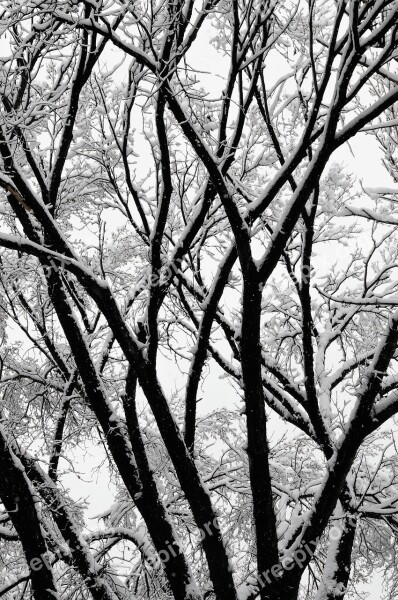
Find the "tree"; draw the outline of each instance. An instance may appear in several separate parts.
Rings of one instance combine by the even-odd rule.
[[[365,190],[332,156],[355,136],[376,136],[385,154],[386,178],[396,175],[397,29],[398,1],[318,1],[162,0],[158,1],[29,0],[2,2],[1,116],[0,129],[2,357],[1,361],[0,479],[1,598],[135,598],[296,600],[300,596],[322,600],[346,599],[372,561],[386,568],[394,594],[397,470],[393,421],[398,408],[396,368],[398,331],[396,263],[397,249],[395,189]],[[82,457],[86,447],[98,447],[115,491],[115,503],[99,517],[105,526],[90,532],[84,508],[65,486],[66,476],[83,468]],[[234,399],[222,410],[200,410],[200,400],[209,396],[208,372],[226,375]],[[174,395],[166,392],[167,378],[175,360],[181,372]],[[202,60],[209,47],[220,63],[213,69]],[[336,247],[342,258],[330,265]]]

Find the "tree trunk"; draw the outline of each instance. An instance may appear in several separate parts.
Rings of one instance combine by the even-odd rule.
[[[112,409],[95,368],[77,322],[65,294],[61,279],[57,271],[52,270],[48,276],[49,293],[62,327],[70,345],[88,399],[105,435],[109,449],[126,487],[145,521],[154,544],[158,553],[168,557],[163,562],[164,570],[173,593],[176,600],[197,600],[201,598],[200,593],[195,584],[191,571],[183,553],[179,548],[174,529],[163,508],[162,515],[160,507],[161,502],[154,489],[148,495],[148,488],[143,486],[136,467],[136,461],[126,435],[126,431]],[[176,549],[171,552],[170,548]]]
[[[54,520],[63,536],[68,543],[73,553],[73,563],[91,593],[94,600],[118,600],[119,596],[112,589],[100,564],[96,562],[90,550],[81,535],[81,531],[64,499],[50,476],[45,474],[31,457],[21,454],[20,459],[26,470],[29,477],[35,484],[52,513]]]
[[[260,321],[262,292],[258,282],[258,274],[253,264],[252,272],[245,273],[243,298],[241,354],[242,373],[246,407],[247,432],[250,481],[253,499],[253,511],[257,550],[257,556],[258,574],[266,573],[278,563],[278,553],[276,531],[276,521],[274,512],[269,464],[269,453],[267,435],[267,423],[261,369]],[[260,587],[260,595],[262,600],[267,600],[272,597],[267,594],[268,587]]]
[[[12,451],[7,442],[6,433],[0,424],[0,498],[9,515],[21,542],[27,563],[29,567],[32,589],[35,600],[54,600],[58,595],[51,566],[48,558],[46,544],[36,506],[37,500],[34,495],[22,465]]]
[[[342,521],[339,521],[339,529],[335,526],[331,528],[330,536],[331,536],[325,567],[322,575],[322,579],[316,596],[316,600],[343,600],[345,595],[350,573],[351,557],[355,538],[356,526],[356,518],[348,514]],[[340,537],[334,538],[333,536],[338,533]]]

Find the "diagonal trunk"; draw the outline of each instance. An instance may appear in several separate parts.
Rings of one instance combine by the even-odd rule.
[[[339,526],[332,527],[330,532],[331,538],[327,554],[326,563],[323,571],[320,585],[315,600],[343,600],[345,596],[350,574],[350,568],[356,530],[356,518],[350,515],[348,515],[339,522]]]
[[[20,454],[19,458],[32,482],[36,485],[38,491],[48,506],[59,529],[65,540],[67,540],[73,554],[73,563],[90,591],[94,600],[118,600],[119,596],[114,591],[106,579],[106,575],[102,572],[102,567],[95,560],[90,550],[81,535],[80,529],[58,489],[50,476],[43,472],[37,464],[35,460],[26,454]]]
[[[58,272],[52,270],[48,276],[49,293],[62,327],[70,345],[87,397],[106,437],[108,446],[126,487],[146,522],[150,534],[158,553],[167,553],[167,559],[163,563],[165,573],[176,600],[198,600],[201,596],[195,583],[190,569],[184,555],[180,550],[173,527],[165,512],[158,495],[148,494],[140,479],[132,449],[126,437],[126,433],[122,424],[116,416],[107,398],[78,325],[68,301]],[[171,546],[179,550],[173,552],[166,550]]]
[[[0,498],[5,507],[18,534],[30,571],[32,589],[35,600],[54,600],[58,595],[53,573],[48,559],[45,539],[41,526],[37,506],[37,500],[21,463],[15,455],[7,441],[5,429],[0,425]]]

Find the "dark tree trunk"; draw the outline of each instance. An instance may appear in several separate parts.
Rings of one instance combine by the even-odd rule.
[[[121,422],[117,420],[106,397],[101,383],[77,323],[65,294],[59,274],[52,269],[48,277],[49,293],[62,327],[70,345],[88,399],[105,435],[109,449],[126,487],[145,521],[154,544],[158,552],[168,557],[163,563],[165,573],[176,600],[192,600],[200,598],[200,593],[191,586],[192,578],[190,570],[183,553],[179,549],[173,527],[164,510],[160,515],[160,500],[153,486],[150,494],[147,486],[143,485],[136,466],[136,461],[126,435],[126,431]],[[171,552],[170,547],[176,550]]]
[[[258,574],[266,573],[273,567],[278,564],[278,553],[276,531],[276,521],[273,506],[271,479],[269,468],[269,453],[267,435],[267,423],[261,369],[261,357],[260,328],[262,292],[259,284],[258,273],[253,264],[253,269],[244,274],[244,285],[242,315],[241,359],[247,426],[248,442],[247,449],[249,460],[249,470],[253,501],[253,511],[257,551],[257,558]],[[262,600],[269,600],[268,587],[260,587],[260,595]]]
[[[4,430],[0,425],[0,498],[18,534],[30,571],[30,575],[33,593],[35,600],[53,600],[58,597],[57,590],[47,553],[47,549],[36,506],[37,499],[35,499],[22,465],[12,451],[7,442]]]
[[[326,566],[316,598],[316,600],[343,600],[345,596],[350,574],[350,568],[355,537],[356,529],[356,517],[349,515],[343,520],[340,532],[341,537],[337,540],[331,540],[327,555]],[[333,532],[334,528],[332,528],[331,533]]]
[[[73,563],[91,593],[94,600],[118,600],[118,596],[114,592],[104,577],[101,570],[100,565],[96,563],[88,547],[82,543],[80,536],[81,533],[80,528],[75,522],[73,517],[67,505],[50,476],[45,474],[36,463],[33,459],[26,455],[20,455],[20,459],[26,470],[27,474],[35,485],[51,511],[54,519],[61,533],[73,552]]]

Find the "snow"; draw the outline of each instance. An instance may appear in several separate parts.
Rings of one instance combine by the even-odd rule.
[[[82,262],[64,255],[60,253],[30,241],[28,238],[4,233],[0,233],[0,246],[2,245],[8,248],[17,250],[18,249],[27,252],[36,256],[44,256],[55,259],[57,263],[62,267],[63,265],[74,270],[95,282],[97,286],[108,289],[108,285],[107,282],[96,277],[92,270],[82,263]]]
[[[376,196],[376,199],[378,195],[398,194],[398,186],[394,187],[370,187],[364,188],[364,191],[372,197]]]
[[[313,516],[311,510],[307,510],[304,514],[300,514],[303,507],[302,496],[306,495],[306,501],[310,506],[315,494],[315,499],[318,499],[323,489],[324,479],[318,475],[326,472],[326,477],[333,472],[335,464],[335,457],[327,463],[326,469],[324,463],[316,464],[316,459],[312,456],[310,467],[304,462],[302,466],[302,473],[297,474],[294,469],[286,466],[287,458],[290,458],[290,449],[285,452],[286,456],[281,457],[281,464],[278,464],[279,457],[274,456],[274,448],[278,449],[278,446],[272,443],[272,455],[271,467],[280,475],[275,477],[274,489],[280,499],[279,501],[280,519],[278,533],[281,537],[281,548],[283,549],[287,539],[292,535],[294,530],[299,531]],[[280,382],[275,374],[269,372],[267,368],[267,361],[264,371],[264,380],[267,384],[269,391],[266,396],[270,404],[274,401],[274,406],[278,406],[279,411],[282,416],[288,418],[291,414],[298,419],[299,416],[308,426],[309,422],[307,413],[305,409],[306,405],[306,396],[303,390],[303,376],[301,370],[301,363],[296,370],[294,368],[290,369],[291,365],[295,363],[295,356],[289,364],[291,358],[288,351],[282,348],[282,352],[276,352],[270,359],[267,355],[268,364],[276,370],[281,369],[281,373],[285,374],[284,368],[286,367],[286,379],[291,381],[291,385],[286,384],[284,387]],[[330,374],[331,371],[327,369],[326,350],[334,339],[338,339],[340,334],[343,330],[343,323],[340,327],[336,322],[331,320],[326,323],[324,332],[320,331],[320,335],[317,341],[317,347],[314,342],[314,351],[318,353],[315,368],[316,382],[321,411],[332,438],[333,432],[331,425],[333,420],[335,424],[339,420],[332,414],[331,409],[332,398],[331,393],[334,384],[347,368],[358,366],[352,358],[348,355],[347,359],[339,369]],[[68,245],[67,241],[62,236],[62,230],[60,233],[60,239],[63,240],[65,251],[62,245],[57,246],[62,250],[58,253],[46,248],[42,244],[34,245],[24,238],[9,237],[0,235],[0,244],[2,239],[4,244],[16,250],[22,249],[26,252],[30,252],[39,256],[44,255],[51,258],[55,264],[60,265],[68,269],[82,277],[88,278],[98,286],[107,286],[107,284],[100,279],[96,279],[96,273],[85,266],[82,260],[75,256],[70,257],[66,256]],[[284,82],[292,75],[299,74],[299,69],[303,69],[311,63],[305,62],[298,51],[299,58],[296,64],[297,70],[290,71],[291,67],[290,65],[288,74],[284,69],[284,73],[277,83],[268,87],[267,81],[267,91],[269,91],[270,111],[272,119],[278,117],[278,121],[281,133],[284,132],[284,121],[285,113],[289,112],[284,110],[285,108],[292,109],[297,115],[297,90],[293,89],[293,91],[286,86],[284,91]],[[107,517],[109,528],[94,533],[91,539],[95,536],[105,536],[120,535],[132,540],[140,547],[148,548],[148,553],[153,552],[146,528],[141,526],[128,528],[117,527],[119,517],[123,516],[123,510],[133,513],[134,509],[132,499],[127,502],[123,500],[112,506],[110,510],[102,513],[103,518]],[[189,202],[190,202],[189,210],[188,225],[178,230],[178,222],[174,230],[171,226],[169,231],[170,237],[168,241],[170,247],[165,249],[164,256],[165,263],[167,265],[168,253],[171,253],[172,257],[169,264],[174,266],[174,259],[179,247],[171,248],[175,240],[181,232],[180,240],[185,239],[190,232],[193,224],[202,206],[201,199],[206,182],[196,196],[191,202],[191,198],[196,190],[195,185],[192,185],[193,191],[190,190]],[[259,160],[267,164],[262,164],[263,170],[267,174],[260,178],[261,185],[257,187],[253,186],[254,190],[262,190],[257,192],[250,189],[249,198],[255,198],[257,193],[260,194],[254,202],[249,206],[249,212],[261,203],[261,198],[265,199],[263,191],[271,188],[267,185],[269,178],[279,167],[271,160],[268,161],[268,156],[262,156],[260,151]],[[112,426],[118,424],[118,416],[112,405],[113,400],[115,397],[115,406],[118,401],[117,395],[123,383],[119,380],[110,382],[106,373],[104,388],[98,385],[98,388],[104,395],[108,403],[109,413],[109,424]],[[154,71],[158,66],[155,62],[133,45],[124,40],[129,38],[127,29],[126,29],[122,31],[122,37],[118,37],[116,33],[112,32],[110,34],[113,38],[114,43],[124,48],[131,55],[138,57],[138,60],[145,64]],[[135,340],[132,329],[137,319],[137,313],[145,311],[145,300],[143,293],[136,303],[130,302],[136,296],[134,291],[128,298],[124,315],[127,321],[126,326],[131,333],[131,337]],[[106,328],[107,325],[101,322],[98,334],[86,337],[87,348],[92,351],[95,358],[101,355],[101,343],[107,336],[107,341],[105,344],[104,356],[111,344],[110,339],[113,341],[113,333],[110,338]],[[226,469],[216,484],[209,479],[204,478],[203,489],[214,496],[215,485],[224,485],[227,487],[232,478],[232,471]],[[377,403],[372,414],[376,418],[382,415],[385,410],[390,408],[392,404],[396,404],[398,397],[394,392],[381,400]],[[195,353],[197,346],[194,342],[196,332],[194,327],[188,323],[183,323],[182,320],[178,323],[185,328],[184,331],[188,331],[189,343],[184,345],[184,349],[190,345],[194,344],[191,349],[191,353]],[[146,204],[145,209],[148,215],[154,216],[156,208],[155,195],[151,195],[153,200],[149,201],[149,196],[145,197],[145,189],[142,194],[144,200]],[[200,139],[203,130],[209,132],[214,131],[219,127],[216,122],[205,123],[203,128],[198,124],[195,130]],[[375,198],[382,194],[391,194],[396,192],[391,192],[391,188],[366,188],[367,193],[371,196]],[[240,326],[239,319],[232,316],[231,319],[231,331],[237,341],[240,339]],[[271,332],[270,337],[265,340],[264,347],[271,339],[270,347],[276,348],[281,337],[285,332],[278,331],[278,335]],[[219,33],[217,43],[221,48],[225,48],[229,41],[227,35],[223,29],[219,27]],[[242,584],[238,592],[240,600],[246,600],[251,593],[249,584]],[[171,316],[166,316],[162,322],[162,327],[166,328],[170,326],[170,331],[177,323],[177,319],[174,314]],[[156,447],[157,440],[159,440],[159,432],[155,432],[153,436],[150,435],[150,428],[148,427],[145,432],[148,433],[149,449],[152,450],[152,446]],[[200,303],[198,302],[194,304],[194,310],[197,314],[206,310],[210,294]],[[192,110],[186,99],[179,104],[184,109],[187,120],[179,124],[186,125],[189,121],[190,115],[187,113]],[[291,140],[282,139],[283,145],[283,150],[286,155],[294,151]],[[238,190],[240,169],[233,168],[236,172],[231,188]],[[289,305],[287,301],[282,308],[287,310],[288,318],[292,318],[294,302]],[[197,591],[196,587],[192,582],[187,584],[187,594],[195,596]],[[120,348],[116,348],[115,353],[112,357],[117,355],[117,363],[115,360],[114,372],[116,375],[117,365],[121,365]],[[333,216],[333,198],[331,198],[330,203],[326,203],[323,207],[327,210],[329,216]],[[203,136],[209,143],[209,147],[202,145],[208,152],[211,159],[215,159],[211,152],[211,136]],[[301,333],[300,324],[292,328],[292,337],[299,338]],[[58,16],[66,20],[74,26],[72,17],[59,10]],[[241,456],[244,454],[240,452],[241,443],[241,437],[232,450]],[[158,145],[154,133],[149,133],[148,138],[149,142],[156,146]],[[118,288],[119,298],[125,291],[127,296],[132,287],[127,284],[126,289]],[[239,369],[235,366],[230,369],[238,382],[240,377]],[[289,193],[291,202],[287,201],[287,212],[298,198],[293,194],[291,198]],[[287,53],[293,50],[292,46],[285,41],[281,41]],[[326,579],[333,571],[333,566],[329,562],[325,574]],[[340,180],[339,175],[335,168],[334,173],[336,176],[331,183],[338,185]],[[221,434],[226,437],[230,435],[229,427],[225,425]],[[203,460],[197,460],[195,464],[203,471],[207,464],[203,465]],[[275,432],[273,419],[271,419],[270,436],[273,438]],[[277,234],[281,234],[283,230],[283,223],[276,226],[276,230]],[[224,304],[226,308],[225,314],[229,314],[229,298],[228,296]],[[166,13],[161,11],[156,22],[159,24]],[[188,273],[187,278],[192,274],[189,271],[189,264],[188,261],[183,265]],[[217,250],[217,252],[225,248],[225,240],[223,239]],[[379,509],[386,511],[393,510],[390,506],[386,504]],[[159,489],[162,495],[167,493],[167,485],[164,489],[159,484]],[[105,114],[106,110],[102,107],[98,107],[97,114]],[[343,207],[341,214],[347,216],[349,209],[348,207]],[[351,313],[348,311],[341,315],[342,319],[349,318]],[[243,461],[239,468],[246,468],[247,457],[245,456]],[[261,235],[261,223],[255,231],[255,235]],[[82,546],[87,547],[88,537],[81,540]],[[230,4],[226,1],[223,5],[223,11],[228,10]],[[82,176],[89,176],[91,171],[87,170],[79,174]],[[100,33],[102,28],[107,29],[99,20],[98,29]],[[343,425],[347,422],[345,419],[345,414],[341,413],[341,421]],[[1,178],[1,182],[8,185],[6,176]],[[239,292],[239,282],[235,287],[233,293]],[[304,99],[307,97],[308,90],[302,90]],[[52,221],[50,215],[47,215],[51,222],[56,228],[58,224]],[[95,186],[86,189],[94,194]],[[328,310],[322,306],[315,306],[321,311]],[[199,180],[200,185],[206,177],[202,175]],[[261,261],[256,261],[256,265],[259,267],[264,263]],[[110,141],[107,136],[106,144],[108,150]],[[159,470],[157,473],[162,473],[158,476],[163,478],[164,472]],[[242,144],[243,151],[248,145],[246,142]],[[170,370],[165,377],[171,379]],[[85,21],[81,20],[79,26],[84,26]],[[227,316],[225,319],[226,325],[230,325]],[[143,277],[144,287],[147,283],[147,279]],[[389,294],[388,298],[393,299],[397,297]],[[272,221],[277,212],[270,217],[270,222]],[[224,402],[230,402],[230,396],[228,396]],[[74,149],[79,150],[79,141]],[[279,77],[280,72],[278,69],[275,76]],[[290,158],[288,157],[286,164],[288,168]],[[356,216],[363,216],[361,212],[357,212]],[[375,217],[377,213],[365,215]],[[93,569],[94,565],[90,558],[90,564]],[[339,299],[340,301],[346,297],[348,302],[348,295]],[[137,346],[144,349],[144,345],[140,346],[137,341]],[[241,422],[245,420],[237,418],[237,422]],[[248,487],[248,483],[244,479],[243,483]],[[304,174],[298,168],[297,173]],[[292,440],[292,445],[296,444],[296,440]],[[395,502],[393,496],[389,502]],[[102,16],[104,17],[109,12],[104,12]],[[90,117],[95,118],[95,111]],[[263,147],[263,140],[258,145]],[[212,388],[213,396],[217,395]],[[281,193],[281,197],[285,193],[285,189]],[[224,338],[220,343],[220,345],[225,342]],[[284,173],[282,168],[278,173]],[[321,315],[320,321],[322,321],[324,315]],[[108,397],[106,393],[109,389],[110,391]],[[213,420],[211,426],[216,426]],[[276,180],[269,185],[272,187]],[[250,187],[250,180],[246,185]],[[297,457],[300,462],[299,451]],[[286,210],[283,218],[287,216]],[[379,301],[376,297],[375,304]],[[208,388],[207,381],[204,385]],[[139,493],[134,498],[138,499]],[[247,60],[253,60],[253,56]],[[299,140],[295,137],[299,146]],[[255,178],[255,172],[251,175]],[[206,285],[208,290],[208,283],[206,280]],[[135,155],[132,151],[130,156]],[[218,204],[217,211],[220,212]],[[298,251],[296,246],[294,252]],[[216,274],[214,281],[218,278]],[[365,505],[370,509],[373,507]],[[241,140],[244,140],[244,133]],[[250,140],[250,133],[247,138]],[[215,337],[218,335],[218,328]],[[87,21],[87,23],[92,23],[92,21]],[[134,39],[132,34],[130,39]],[[283,92],[286,96],[281,96]],[[95,119],[96,124],[99,119]],[[267,258],[267,253],[263,256]],[[267,72],[264,76],[268,77]],[[207,102],[204,98],[203,103]],[[357,355],[354,348],[353,352]],[[154,42],[156,47],[156,38]],[[251,233],[254,235],[254,229]],[[264,329],[268,326],[266,323]],[[309,427],[310,432],[313,430]],[[291,63],[293,65],[294,58]],[[239,210],[243,210],[239,206]],[[356,209],[359,211],[364,209]],[[380,298],[380,302],[384,299]],[[279,476],[282,481],[279,481]],[[286,459],[285,463],[282,462]],[[137,244],[138,252],[139,248]]]
[[[207,123],[202,126],[204,131],[213,131],[217,129],[218,129],[218,125],[216,123],[212,122],[211,123]]]
[[[11,178],[4,174],[5,173],[0,173],[0,182],[4,184],[5,185],[11,186],[14,187],[14,183]]]
[[[397,127],[398,125],[398,119],[391,119],[393,120],[382,121],[382,122],[371,125],[369,125],[363,128],[362,129],[363,132],[376,130],[377,129],[393,127]]]
[[[14,532],[10,529],[6,527],[0,526],[0,540],[3,536],[3,538],[8,539],[14,539],[16,533]]]

